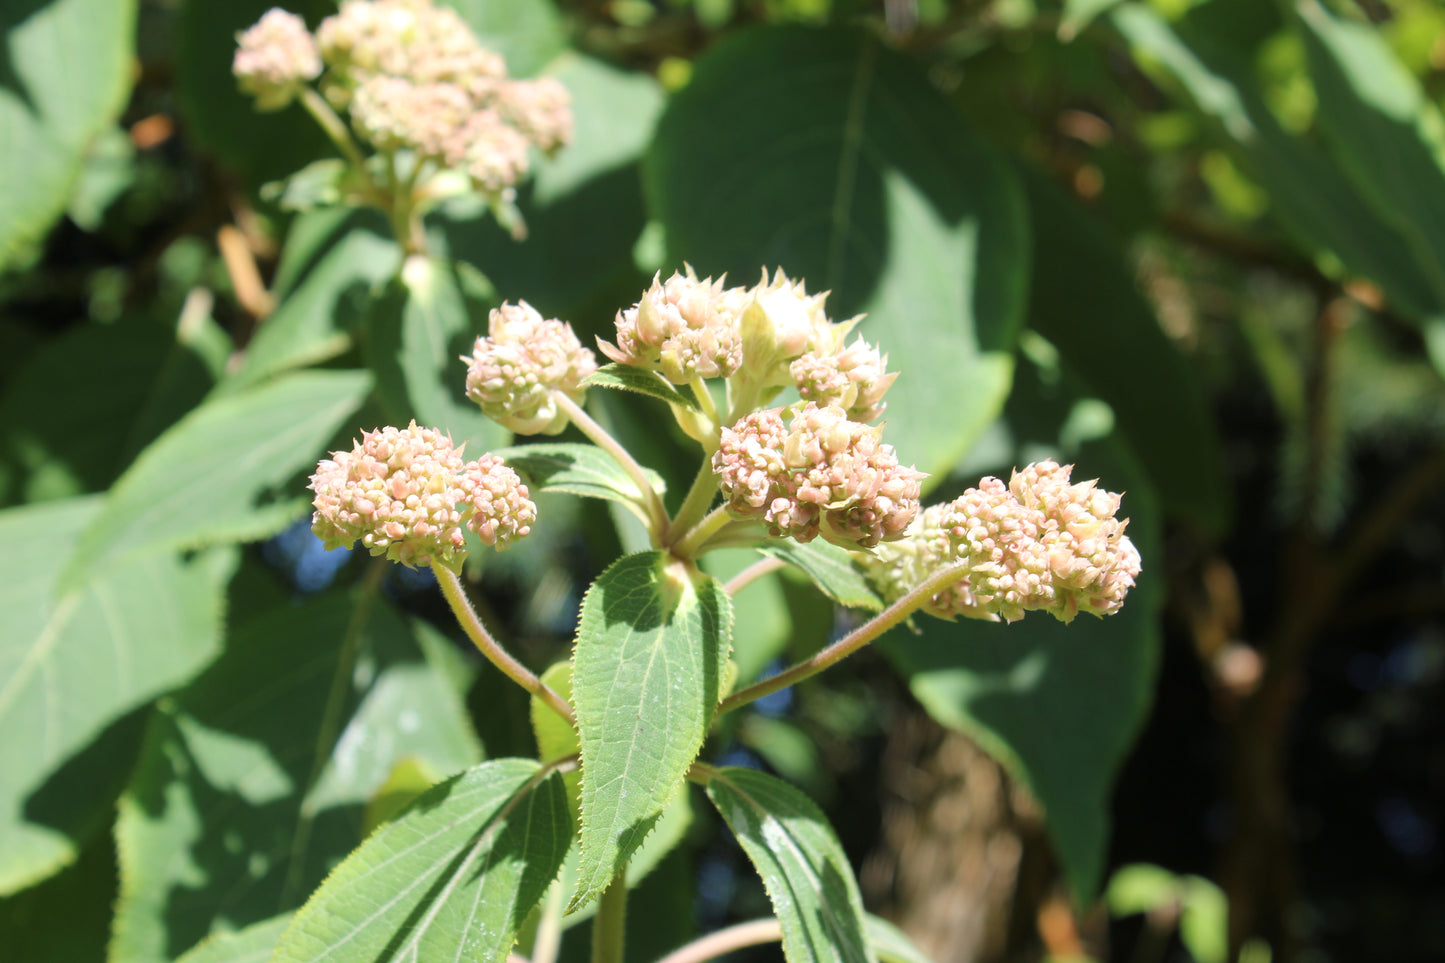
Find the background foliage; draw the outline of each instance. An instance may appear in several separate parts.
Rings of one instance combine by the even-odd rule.
[[[371,426],[415,416],[481,451],[511,440],[462,402],[456,362],[497,300],[522,298],[593,336],[660,271],[683,263],[749,283],[764,265],[804,277],[906,372],[890,396],[889,439],[943,499],[986,474],[1056,454],[1125,496],[1146,571],[1123,614],[1102,622],[927,625],[895,631],[875,653],[741,715],[707,751],[737,766],[709,790],[745,851],[756,835],[740,785],[777,799],[806,825],[814,802],[828,813],[854,866],[887,849],[879,754],[903,720],[923,713],[983,746],[1038,806],[1044,833],[1010,830],[1044,856],[1043,884],[1007,877],[1019,925],[991,952],[932,947],[938,960],[999,956],[1259,953],[1435,959],[1445,952],[1441,859],[1441,482],[1445,340],[1445,13],[1431,1],[1262,3],[1257,0],[743,0],[456,3],[517,76],[555,75],[573,94],[577,139],[520,192],[530,237],[518,244],[473,206],[454,201],[429,217],[430,269],[404,278],[382,219],[364,211],[286,209],[267,186],[328,151],[300,109],[256,115],[228,73],[234,38],[268,2],[18,0],[0,10],[0,435],[0,827],[0,943],[25,961],[263,960],[306,895],[378,824],[390,840],[425,829],[425,804],[387,824],[409,798],[472,764],[535,753],[525,700],[470,660],[426,579],[320,551],[305,528],[304,477],[319,456]],[[587,586],[635,540],[624,514],[553,494],[532,540],[468,575],[526,661],[540,670],[568,653]],[[636,862],[634,958],[649,959],[709,927],[765,911],[763,892],[728,830],[685,799],[661,813]],[[784,575],[751,586],[733,614],[740,683],[817,648],[875,600],[824,552],[797,558],[839,605]],[[598,414],[680,498],[692,467],[645,399],[597,390]],[[561,492],[611,485],[538,449],[520,453]],[[525,804],[560,826],[564,788],[552,779]],[[478,813],[533,774],[520,768],[483,787]],[[862,903],[909,915],[866,870]],[[474,798],[469,775],[422,798]],[[708,561],[722,580],[751,560],[722,553]],[[1089,913],[1108,877],[1112,928]],[[314,27],[330,4],[293,5]],[[722,618],[711,592],[688,610]],[[1139,861],[1171,871],[1113,873]]]

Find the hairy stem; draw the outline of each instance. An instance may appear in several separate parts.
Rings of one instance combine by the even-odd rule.
[[[739,591],[758,579],[785,566],[786,563],[779,559],[771,557],[765,557],[748,566],[737,574],[724,585],[724,591],[730,596],[736,595]]]
[[[620,869],[600,896],[593,922],[591,963],[622,963],[623,959],[627,898],[625,866]]]
[[[637,486],[644,500],[644,509],[649,521],[649,527],[655,543],[662,539],[668,528],[668,516],[661,500],[646,473],[618,441],[563,392],[554,390],[553,397],[558,407],[564,411],[575,426],[595,444],[613,457]]]
[[[703,378],[694,375],[690,383],[690,387],[703,412],[716,426],[718,422],[719,414],[710,392]]]
[[[683,539],[685,535],[690,535],[689,530],[703,519],[718,489],[718,485],[709,454],[702,463],[682,504],[668,529],[664,538],[664,544],[672,545]]]
[[[719,703],[715,715],[721,715],[808,678],[837,663],[903,621],[935,595],[964,576],[973,564],[966,561],[938,571],[857,629],[813,656],[786,669],[779,673],[736,692]]]
[[[443,566],[437,565],[432,567],[448,603],[461,626],[478,650],[501,671],[528,692],[536,696],[575,727],[576,722],[574,710],[564,699],[503,649],[492,637],[469,602],[457,573]]]
[[[702,963],[741,948],[780,941],[782,937],[781,923],[773,917],[738,924],[716,931],[676,950],[661,959],[658,963]]]
[[[696,557],[713,536],[721,532],[732,520],[725,504],[719,506],[704,517],[693,527],[682,535],[673,545],[674,554],[684,558]]]

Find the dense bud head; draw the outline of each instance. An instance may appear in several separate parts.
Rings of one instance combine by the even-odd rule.
[[[865,422],[877,419],[886,407],[883,397],[898,374],[886,372],[887,357],[859,337],[850,345],[832,354],[810,351],[793,361],[789,370],[802,399],[822,405],[836,405],[846,409],[850,418]]]
[[[540,78],[535,80],[510,82],[497,88],[497,108],[500,114],[542,151],[551,154],[572,140],[574,121],[569,93],[560,82],[552,78]]]
[[[849,420],[842,408],[806,405],[783,430],[781,408],[755,412],[723,431],[712,463],[730,512],[736,517],[762,519],[775,535],[788,535],[804,543],[818,536],[849,548],[868,548],[902,536],[917,512],[922,473],[899,464],[891,446],[880,443],[881,429]]]
[[[479,405],[487,416],[518,434],[556,434],[565,428],[568,416],[557,407],[554,392],[562,392],[580,404],[585,393],[580,383],[597,369],[594,353],[582,346],[568,324],[555,319],[545,319],[530,305],[522,301],[516,305],[504,304],[490,313],[488,336],[477,339],[472,356],[462,358],[469,366],[466,381],[466,396]]]
[[[526,535],[535,519],[535,508],[519,478],[491,455],[467,464],[445,434],[411,423],[407,429],[388,427],[364,433],[350,452],[332,452],[332,458],[321,460],[309,486],[315,492],[313,530],[328,548],[349,547],[359,540],[370,552],[410,566],[438,564],[456,571],[466,555],[463,527],[472,527],[487,543],[503,549],[510,540]]]
[[[319,76],[322,67],[318,45],[298,16],[273,7],[257,23],[238,36],[238,48],[233,61],[233,70],[241,90],[255,97],[257,108],[264,111],[279,109],[289,103],[305,84]]]
[[[498,54],[481,47],[465,21],[453,8],[435,6],[428,0],[344,0],[338,13],[325,19],[316,32],[322,58],[331,69],[328,97],[339,107],[346,107],[353,91],[370,76],[383,75],[408,79],[417,84],[452,83],[469,90],[484,81],[506,77],[505,64]]]
[[[424,157],[439,158],[445,154],[456,131],[466,123],[472,111],[470,99],[461,87],[448,83],[417,84],[405,79],[386,75],[376,75],[366,79],[356,89],[350,109],[353,126],[361,138],[379,150],[412,149]]]
[[[529,155],[530,143],[520,131],[504,122],[495,110],[483,109],[473,112],[446,140],[443,153],[447,166],[465,171],[476,189],[489,195],[499,195],[519,182],[526,174],[530,164]]]
[[[664,282],[658,275],[636,305],[616,315],[617,344],[598,342],[603,354],[620,363],[657,370],[672,384],[688,384],[695,378],[730,377],[742,363],[742,348],[735,315],[736,295],[724,288],[722,280],[697,279],[688,267],[685,274],[675,273]]]

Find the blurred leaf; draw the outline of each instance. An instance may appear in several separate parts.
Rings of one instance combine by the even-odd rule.
[[[767,543],[758,549],[762,554],[780,559],[801,569],[821,591],[836,603],[845,607],[880,611],[885,607],[882,599],[853,564],[850,554],[840,547],[818,540],[804,544],[782,539]]]
[[[377,393],[392,422],[401,426],[414,417],[420,424],[447,432],[457,446],[466,443],[475,455],[510,441],[511,433],[483,415],[478,406],[465,398],[466,363],[460,359],[471,352],[476,336],[473,311],[485,313],[485,306],[469,304],[453,265],[416,256],[407,260],[400,273],[373,302],[364,317],[365,347],[369,365],[376,378]]]
[[[1109,882],[1105,896],[1110,914],[1115,917],[1148,913],[1162,909],[1178,912],[1180,939],[1196,963],[1225,963],[1229,957],[1228,932],[1228,900],[1222,890],[1210,881],[1198,876],[1178,876],[1158,866],[1147,864],[1130,864],[1118,869]]]
[[[934,719],[971,737],[1028,787],[1045,810],[1047,824],[1071,891],[1082,906],[1093,899],[1105,862],[1112,781],[1150,707],[1159,643],[1158,618],[1164,579],[1158,508],[1149,479],[1118,434],[1084,446],[1077,454],[1076,478],[1099,478],[1102,488],[1127,492],[1121,512],[1130,519],[1128,533],[1143,557],[1143,572],[1122,611],[1108,618],[1080,617],[1067,626],[1039,612],[1011,625],[962,619],[951,623],[927,617],[917,619],[918,634],[898,628],[883,638],[884,652],[909,680],[912,692]],[[1058,433],[1078,399],[1077,386],[1043,384],[1030,365],[1022,367],[1003,422],[1014,439],[1013,465],[1021,465],[1058,449]]]
[[[137,3],[131,0],[18,0],[0,10],[0,153],[0,270],[17,262],[20,255],[39,242],[64,211],[93,140],[110,128],[124,107],[131,89]]]
[[[286,927],[290,924],[294,914],[289,912],[235,931],[219,934],[207,938],[178,959],[176,963],[269,963],[274,949]]]
[[[372,210],[330,209],[298,217],[286,242],[276,276],[274,292],[279,308],[263,322],[245,352],[242,368],[220,385],[217,394],[234,394],[276,373],[335,357],[351,347],[350,329],[358,323],[371,302],[372,287],[395,275],[400,262],[400,250],[386,231],[382,217]]]
[[[491,0],[448,0],[470,24],[481,42],[504,57],[510,74],[519,77],[532,77],[565,49],[566,40],[560,16],[552,0],[510,0],[504,4]]]
[[[423,793],[443,780],[444,775],[425,760],[414,756],[407,756],[398,760],[385,780],[367,801],[363,813],[361,835],[364,839],[385,823],[393,819]]]
[[[647,74],[623,71],[571,51],[559,57],[548,72],[571,93],[575,125],[574,140],[553,158],[536,160],[534,179],[520,187],[518,203],[527,226],[527,240],[517,243],[476,205],[448,205],[440,222],[450,256],[479,266],[493,281],[501,298],[512,301],[525,299],[545,315],[578,323],[589,305],[601,299],[607,320],[619,306],[612,291],[621,283],[622,297],[637,299],[632,249],[646,222],[638,162],[651,137],[663,96],[655,80]],[[508,4],[486,3],[488,10],[503,10]]]
[[[786,593],[778,578],[765,576],[745,586],[745,604],[733,606],[734,615],[732,661],[737,668],[737,678],[733,681],[734,687],[750,683],[786,650],[795,631]],[[701,561],[702,568],[723,584],[760,559],[757,551],[750,549],[724,549],[707,553]]]
[[[1025,170],[1033,227],[1035,274],[1030,296],[1029,323],[1058,349],[1068,369],[1086,385],[1090,393],[1110,404],[1121,432],[1138,454],[1165,509],[1218,535],[1226,528],[1229,510],[1218,437],[1205,394],[1191,367],[1163,332],[1120,257],[1120,243],[1042,175]]]
[[[573,658],[573,688],[583,772],[579,878],[571,908],[590,903],[637,850],[683,782],[686,771],[697,756],[717,702],[730,642],[732,622],[729,600],[714,578],[694,572],[665,552],[649,552],[623,557],[603,572],[584,597]]]
[[[1118,4],[1122,0],[1064,0],[1063,12],[1058,29],[1058,35],[1061,40],[1070,41],[1098,17]]]
[[[719,769],[707,784],[708,794],[762,878],[783,931],[783,948],[789,963],[812,961],[876,961],[877,957],[865,939],[862,904],[852,869],[826,817],[808,797],[781,780],[758,771],[737,767]]]
[[[870,945],[883,963],[932,963],[931,959],[920,951],[900,929],[888,921],[874,915],[864,913],[865,935]]]
[[[668,403],[699,411],[700,406],[692,395],[681,392],[656,373],[618,364],[609,364],[600,368],[583,382],[583,386],[609,388],[630,391],[653,397]]]
[[[7,426],[0,444],[0,458],[11,466],[13,482],[0,496],[3,502],[33,502],[103,490],[114,480],[131,456],[201,400],[212,385],[211,371],[194,344],[184,342],[175,328],[142,319],[130,319],[110,325],[83,323],[44,344],[7,383],[0,401],[0,422]]]
[[[112,127],[98,133],[88,146],[67,207],[67,214],[74,223],[83,230],[93,232],[101,227],[106,212],[113,201],[131,186],[135,178],[135,149],[127,133],[119,127]]]
[[[588,498],[595,498],[617,502],[631,508],[646,522],[646,514],[639,506],[641,497],[636,485],[609,454],[594,445],[574,443],[537,443],[498,449],[492,452],[521,474],[537,492],[562,492]],[[662,478],[650,469],[644,469],[659,495],[667,489]]]
[[[529,699],[529,714],[540,760],[544,763],[555,762],[580,753],[580,744],[577,731],[572,724],[539,698],[532,695]],[[540,678],[570,704],[572,699],[571,662],[565,661],[554,664]],[[580,813],[580,767],[562,774],[570,811],[576,818]]]
[[[174,555],[153,553],[63,588],[59,584],[60,571],[78,537],[101,507],[89,497],[0,512],[0,540],[21,549],[5,553],[0,575],[0,726],[16,736],[0,741],[0,893],[9,893],[47,876],[74,859],[78,842],[106,820],[112,798],[100,789],[115,782],[132,762],[128,748],[138,736],[133,726],[107,734],[98,753],[82,752],[119,717],[189,678],[218,653],[221,637],[221,588],[231,559],[224,553],[209,553],[187,562]]]
[[[1110,879],[1104,897],[1110,914],[1117,917],[1146,913],[1158,907],[1169,904],[1178,898],[1177,878],[1173,873],[1159,866],[1148,864],[1131,864],[1118,869]]]
[[[274,963],[310,963],[336,959],[339,952],[352,959],[381,959],[505,961],[519,929],[557,874],[572,837],[561,780],[544,777],[534,760],[502,759],[480,764],[424,794],[407,812],[377,832],[343,862],[309,900],[282,937]]]
[[[101,512],[82,537],[64,577],[70,585],[90,572],[101,571],[117,557],[161,548],[184,549],[219,541],[259,538],[276,532],[299,516],[308,500],[303,489],[276,491],[317,460],[323,445],[361,402],[371,384],[365,372],[316,372],[291,374],[246,393],[206,402],[173,426],[141,454],[105,497]]]
[[[1317,88],[1318,120],[1358,193],[1373,205],[1381,218],[1402,237],[1434,287],[1436,316],[1445,320],[1445,120],[1414,77],[1398,61],[1375,27],[1338,20],[1313,0],[1304,0],[1296,5],[1312,78]]]
[[[21,963],[71,963],[104,959],[116,886],[116,866],[114,848],[108,835],[102,834],[85,847],[74,865],[36,886],[0,900],[0,944],[5,947],[6,958]]]
[[[832,775],[824,765],[814,738],[793,722],[756,713],[748,713],[738,722],[737,739],[766,762],[768,767],[787,780],[796,784],[821,806],[830,808],[837,788]]]
[[[907,461],[936,475],[947,470],[999,411],[1011,378],[1013,345],[1022,316],[1028,263],[1025,211],[1020,191],[1005,164],[971,134],[956,111],[913,64],[860,31],[758,28],[725,39],[698,60],[691,83],[672,98],[647,161],[648,190],[656,216],[666,227],[672,261],[688,260],[701,272],[751,280],[762,266],[780,266],[815,290],[832,289],[828,310],[836,318],[867,311],[861,331],[890,355],[890,366],[905,372],[888,393],[888,439]]]
[[[403,758],[416,757],[440,772],[454,772],[480,757],[461,700],[438,654],[449,646],[431,628],[398,615],[379,597],[335,591],[294,606],[265,610],[237,626],[227,652],[214,666],[173,697],[153,721],[131,786],[122,799],[117,833],[122,879],[110,959],[127,963],[170,960],[210,932],[245,926],[296,906],[360,840],[365,806]]]

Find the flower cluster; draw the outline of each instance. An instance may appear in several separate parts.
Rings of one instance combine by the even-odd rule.
[[[472,355],[461,359],[468,363],[466,394],[489,417],[518,434],[556,434],[564,429],[568,421],[566,413],[559,410],[555,395],[559,391],[580,404],[584,391],[580,383],[597,369],[594,354],[582,346],[569,325],[556,319],[546,319],[524,300],[516,305],[506,304],[490,312],[488,336],[477,339]]]
[[[849,548],[868,548],[902,536],[917,512],[922,473],[900,465],[891,446],[880,442],[881,428],[850,420],[842,407],[806,404],[785,428],[782,408],[754,412],[721,432],[720,444],[711,461],[731,515],[764,520],[772,533],[807,542],[817,536]]]
[[[466,172],[477,190],[500,196],[526,175],[532,146],[551,154],[571,140],[573,122],[568,91],[552,78],[524,81],[509,78],[501,56],[481,46],[463,18],[452,8],[434,6],[430,0],[343,0],[339,11],[321,23],[313,40],[298,17],[274,9],[242,36],[234,67],[242,88],[256,95],[262,108],[281,107],[326,65],[320,87],[333,108],[348,110],[357,135],[380,151],[412,150],[422,159]]]
[[[696,378],[736,378],[740,391],[765,401],[784,387],[795,387],[804,401],[843,408],[852,420],[874,421],[886,407],[882,398],[897,375],[886,371],[887,357],[859,337],[850,346],[845,339],[859,319],[838,323],[828,319],[824,307],[827,294],[809,295],[803,285],[778,271],[770,281],[766,273],[754,287],[725,287],[723,280],[697,279],[690,268],[663,281],[659,275],[637,303],[616,315],[616,344],[600,342],[601,351],[615,362],[655,370],[673,384],[688,384]]]
[[[529,534],[537,511],[518,475],[490,453],[468,463],[445,434],[412,423],[405,429],[386,427],[365,433],[350,452],[338,451],[320,462],[308,486],[315,492],[313,530],[328,548],[349,547],[359,540],[370,552],[410,566],[440,565],[456,571],[465,557],[464,527],[476,533],[485,544],[504,550],[510,542]]]
[[[317,43],[307,30],[303,21],[293,14],[273,7],[254,25],[238,37],[238,49],[234,57],[233,70],[241,89],[255,97],[258,110],[277,110],[289,103],[305,84],[321,75],[322,63]]]
[[[1140,569],[1140,555],[1124,532],[1128,521],[1115,518],[1122,496],[1098,488],[1093,481],[1070,484],[1071,467],[1047,460],[1014,472],[1008,485],[991,476],[950,503],[927,507],[904,539],[884,547],[863,564],[870,577],[889,599],[899,597],[941,567],[966,563],[968,570],[959,582],[935,595],[924,610],[943,618],[962,616],[1015,621],[1028,611],[1043,610],[1068,623],[1082,610],[1101,617],[1119,610]]]

